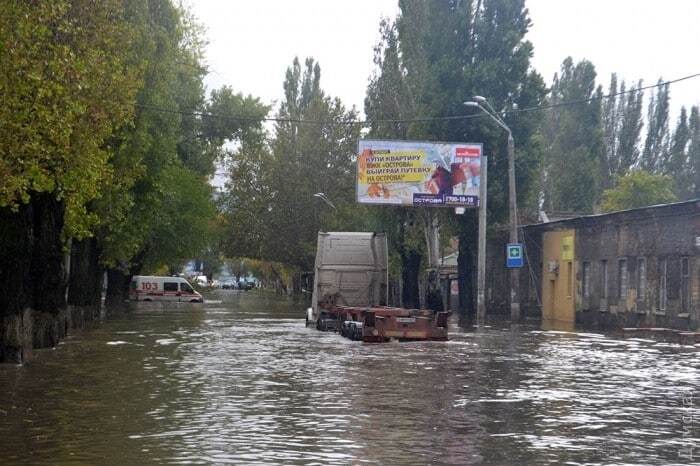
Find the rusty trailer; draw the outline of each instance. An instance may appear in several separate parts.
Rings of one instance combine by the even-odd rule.
[[[446,341],[448,337],[447,327],[449,312],[438,312],[427,310],[408,309],[382,306],[369,307],[335,306],[326,310],[327,315],[326,319],[335,319],[340,334],[348,338],[369,343],[379,343],[393,340],[404,341],[426,340],[439,341]],[[330,327],[326,324],[326,328]]]
[[[388,258],[386,236],[382,233],[336,232],[330,233],[320,232],[318,238],[312,305],[307,311],[306,324],[323,331],[335,331],[350,339],[366,342],[385,342],[393,340],[432,340],[443,341],[448,339],[448,318],[450,313],[429,310],[407,309],[387,306]]]

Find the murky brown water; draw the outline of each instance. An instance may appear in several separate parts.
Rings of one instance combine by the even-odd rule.
[[[341,465],[368,464],[391,465],[697,464],[700,460],[698,432],[700,424],[700,353],[696,349],[642,340],[622,340],[597,334],[578,334],[496,326],[475,331],[454,330],[450,342],[367,345],[304,328],[302,305],[254,293],[220,292],[217,301],[200,306],[143,307],[112,318],[51,350],[39,351],[35,360],[23,367],[0,366],[0,464],[218,464]],[[694,459],[679,457],[695,444]]]

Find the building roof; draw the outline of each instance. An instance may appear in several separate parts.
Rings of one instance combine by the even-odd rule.
[[[590,220],[591,221],[602,221],[619,216],[628,216],[643,217],[658,216],[660,212],[670,209],[689,208],[694,210],[700,213],[700,198],[690,200],[672,203],[654,205],[605,213],[584,215],[571,218],[559,219],[548,222],[530,224],[521,226],[522,228],[553,227]]]

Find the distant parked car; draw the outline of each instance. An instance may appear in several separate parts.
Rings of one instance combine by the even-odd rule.
[[[229,290],[236,289],[236,286],[235,282],[230,280],[227,280],[222,282],[221,287],[223,289]]]
[[[193,278],[193,282],[200,286],[208,286],[208,280],[206,276],[207,275],[198,275],[200,276],[196,276]]]
[[[253,289],[255,286],[256,285],[252,282],[249,282],[244,280],[238,282],[238,288],[241,290],[245,290],[245,291]]]

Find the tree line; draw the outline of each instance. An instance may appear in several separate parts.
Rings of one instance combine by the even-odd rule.
[[[284,95],[274,127],[243,141],[230,158],[229,182],[224,197],[225,255],[251,257],[270,263],[271,270],[298,278],[289,284],[301,290],[304,278],[313,269],[317,230],[387,231],[390,244],[390,271],[398,285],[394,302],[409,307],[421,306],[425,267],[436,267],[425,232],[437,224],[445,247],[449,237],[459,237],[460,308],[469,310],[474,302],[477,226],[475,210],[458,217],[451,212],[383,206],[365,206],[354,203],[355,150],[357,136],[394,139],[483,142],[489,158],[489,215],[492,231],[508,221],[506,136],[489,118],[439,119],[469,113],[462,103],[477,95],[485,96],[503,116],[516,140],[516,172],[521,220],[536,219],[539,210],[585,214],[700,196],[699,107],[683,108],[675,125],[669,119],[669,84],[660,84],[644,92],[644,82],[626,83],[613,74],[605,93],[591,61],[565,58],[550,87],[530,63],[535,50],[526,37],[531,23],[524,0],[401,1],[398,17],[381,20],[379,41],[374,51],[375,70],[369,80],[364,105],[366,122],[358,122],[358,113],[322,92],[319,65],[310,57],[303,65],[295,58],[283,81]],[[334,208],[313,196],[324,192]],[[518,111],[537,107],[544,110]]]
[[[21,360],[25,349],[55,344],[73,322],[92,317],[99,308],[105,269],[108,277],[107,301],[122,302],[132,275],[164,268],[177,269],[185,260],[218,243],[216,234],[222,221],[216,210],[208,180],[228,141],[234,141],[259,123],[203,118],[203,114],[263,116],[268,109],[257,100],[224,87],[206,96],[202,80],[207,72],[202,60],[203,40],[201,29],[187,12],[170,0],[58,0],[31,2],[4,1],[0,22],[0,183],[0,360]],[[68,304],[82,309],[71,314]]]
[[[629,85],[612,73],[605,98],[602,85],[596,84],[595,66],[588,59],[575,63],[569,56],[562,64],[560,73],[555,74],[547,102],[555,108],[548,110],[542,126],[541,134],[546,144],[541,172],[541,204],[547,211],[589,213],[598,210],[609,211],[700,197],[700,115],[698,105],[690,107],[690,113],[684,105],[675,124],[670,119],[670,85],[661,78],[645,92],[642,80]],[[557,106],[568,102],[584,102],[580,104]]]

